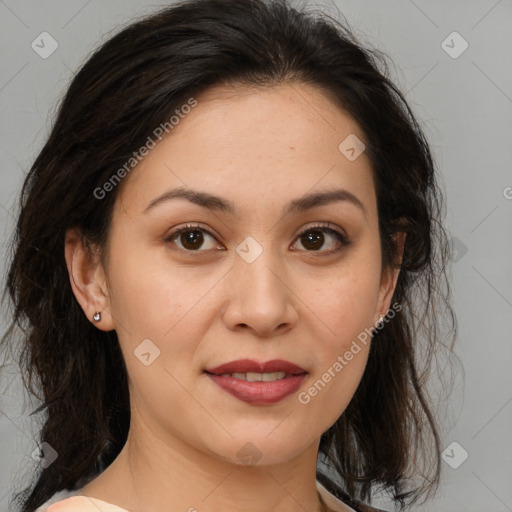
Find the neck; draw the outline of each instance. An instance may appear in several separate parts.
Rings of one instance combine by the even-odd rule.
[[[100,475],[81,490],[85,495],[105,501],[134,512],[154,512],[164,510],[193,512],[200,510],[211,512],[237,511],[244,512],[286,512],[323,511],[322,503],[316,487],[316,473],[319,439],[310,445],[306,450],[287,461],[265,465],[257,465],[257,448],[247,444],[244,448],[246,456],[236,462],[224,460],[213,454],[206,454],[183,442],[167,442],[147,431],[141,432],[131,428],[125,445],[115,461]]]

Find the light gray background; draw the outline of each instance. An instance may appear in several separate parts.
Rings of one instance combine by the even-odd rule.
[[[443,448],[455,441],[470,455],[456,470],[443,461],[443,484],[435,501],[414,510],[429,511],[471,512],[512,511],[512,385],[511,359],[512,305],[512,121],[512,4],[510,0],[453,1],[395,0],[339,1],[310,3],[335,15],[337,6],[363,41],[385,51],[395,64],[394,77],[421,120],[434,150],[447,200],[446,221],[456,247],[452,279],[459,330],[456,351],[464,368],[465,380],[458,371],[446,418],[447,424]],[[163,4],[132,0],[0,1],[0,40],[2,60],[0,75],[1,142],[0,147],[0,221],[2,241],[2,276],[5,271],[5,244],[12,231],[21,182],[47,136],[53,109],[74,72],[99,41],[104,41],[112,29]],[[12,366],[2,372],[1,389],[7,389],[0,402],[0,510],[7,510],[7,496],[35,465],[30,455],[36,447],[34,421],[29,419],[30,403],[23,406],[20,380]],[[30,46],[43,30],[50,33],[60,46],[51,56],[43,60]],[[440,44],[455,30],[468,42],[469,48],[456,59],[448,55]],[[461,447],[447,452],[452,460],[461,460]],[[8,311],[4,310],[0,327],[7,326]],[[461,41],[447,39],[456,52]]]

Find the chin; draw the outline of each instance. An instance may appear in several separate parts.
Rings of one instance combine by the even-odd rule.
[[[268,434],[268,432],[261,432],[252,436],[246,432],[243,435],[226,440],[226,445],[222,446],[217,443],[209,449],[218,458],[226,462],[240,466],[263,466],[281,464],[291,460],[295,458],[307,448],[303,438],[294,445],[289,436],[285,439],[275,433]],[[274,439],[270,438],[274,435]]]

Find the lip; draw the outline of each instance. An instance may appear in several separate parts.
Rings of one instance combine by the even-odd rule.
[[[216,367],[204,369],[206,372],[211,374],[220,375],[224,373],[244,373],[251,372],[264,373],[285,372],[286,374],[293,375],[305,374],[308,372],[305,369],[289,361],[280,359],[276,359],[265,362],[259,362],[248,359],[241,359],[226,363]]]
[[[209,378],[222,389],[241,400],[254,405],[263,405],[275,403],[280,401],[297,391],[309,372],[295,364],[288,361],[278,359],[265,362],[259,362],[247,359],[230,362],[204,371]],[[225,373],[246,373],[248,372],[266,373],[281,372],[287,373],[285,378],[269,382],[262,381],[250,382],[232,377],[221,375]]]

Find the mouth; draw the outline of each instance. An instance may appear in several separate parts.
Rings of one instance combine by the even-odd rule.
[[[284,360],[274,360],[262,363],[247,359],[230,362],[204,371],[220,388],[239,399],[254,405],[263,405],[277,402],[289,396],[297,390],[308,373],[306,370],[295,364]]]
[[[211,368],[206,368],[204,372],[216,375],[229,375],[238,378],[244,378],[244,380],[264,380],[268,378],[272,380],[280,379],[296,375],[307,374],[306,370],[298,365],[289,361],[281,359],[276,359],[265,362],[260,362],[249,359],[242,359],[233,361]],[[257,377],[258,375],[265,376],[265,379]]]
[[[298,374],[292,374],[284,372],[266,372],[262,373],[256,372],[241,372],[227,373],[217,374],[206,371],[204,372],[211,375],[215,375],[223,377],[231,377],[236,379],[245,381],[250,382],[272,382],[274,381],[292,377],[296,375],[302,375],[302,373]]]

